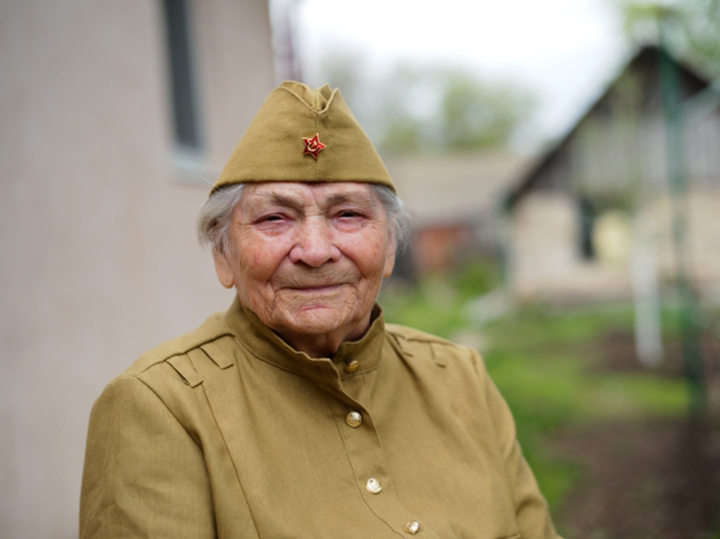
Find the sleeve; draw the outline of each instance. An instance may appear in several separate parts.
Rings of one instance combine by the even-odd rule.
[[[517,440],[515,423],[508,405],[486,371],[485,374],[488,405],[499,441],[501,450],[514,499],[519,530],[524,539],[562,539],[557,533],[552,522],[547,504],[541,493],[532,471],[522,454],[521,448]]]
[[[121,537],[184,538],[200,539],[216,537],[210,483],[201,449],[157,395],[137,377],[124,376],[112,382],[95,403],[90,419],[81,494],[80,515],[80,539]]]

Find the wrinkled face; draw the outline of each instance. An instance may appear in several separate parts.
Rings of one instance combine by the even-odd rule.
[[[229,249],[224,253],[215,252],[216,269],[221,283],[228,288],[234,286],[242,303],[256,314],[267,325],[293,344],[316,340],[317,336],[328,335],[339,342],[359,338],[368,327],[371,311],[383,277],[390,275],[393,267],[395,250],[381,201],[369,185],[361,183],[326,183],[269,182],[247,184],[232,214]]]

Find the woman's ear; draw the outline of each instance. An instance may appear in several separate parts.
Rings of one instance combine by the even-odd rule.
[[[394,268],[396,252],[397,245],[394,240],[390,241],[386,253],[386,257],[383,275],[383,277],[387,278],[391,275]]]
[[[226,288],[232,288],[235,283],[234,275],[230,261],[225,253],[216,248],[217,249],[213,249],[213,257],[217,276],[221,284]]]

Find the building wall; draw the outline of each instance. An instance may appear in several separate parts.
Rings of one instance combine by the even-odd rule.
[[[720,187],[713,188],[699,189],[690,193],[688,199],[687,216],[689,268],[690,274],[699,287],[711,290],[720,291]]]
[[[416,230],[413,239],[413,253],[415,261],[415,268],[420,275],[437,275],[448,272],[456,266],[458,262],[468,255],[468,253],[476,254],[478,250],[474,244],[471,227],[458,224],[444,226],[424,227]]]
[[[673,189],[670,164],[677,164],[689,193],[686,202],[688,271],[697,286],[705,289],[720,286],[720,242],[718,232],[720,217],[717,194],[720,190],[720,100],[715,93],[698,94],[704,83],[689,73],[680,71],[680,87],[684,96],[679,139],[681,150],[673,163],[668,156],[668,131],[653,54],[627,69],[558,147],[534,172],[512,215],[512,288],[521,297],[611,297],[631,294],[631,267],[637,267],[638,257],[652,256],[656,262],[659,281],[673,279],[677,272],[672,232],[673,212],[669,193]],[[633,246],[624,262],[582,258],[579,240],[581,234],[580,201],[586,206],[585,224],[592,223],[593,236],[601,217],[613,212],[624,213],[629,224],[628,243],[643,242],[643,247]]]
[[[542,193],[524,198],[516,209],[511,229],[512,261],[512,281],[517,292],[522,295],[528,295],[540,290],[545,286],[551,286],[556,279],[561,280],[573,269],[575,257],[574,247],[575,209],[570,198],[560,194]]]
[[[684,263],[688,275],[694,283],[697,289],[707,292],[720,291],[720,187],[694,187],[675,209],[670,197],[666,195],[654,200],[641,210],[640,217],[651,223],[654,243],[658,265],[658,275],[661,280],[668,280],[674,277],[677,269],[675,241],[673,235],[673,223],[674,213],[678,210],[684,223],[685,239]]]
[[[670,195],[661,195],[644,204],[631,223],[629,231],[631,248],[624,260],[605,260],[601,257],[593,261],[582,260],[578,244],[578,219],[576,202],[568,194],[536,192],[526,196],[518,206],[510,227],[512,262],[512,290],[517,297],[527,300],[572,300],[628,297],[632,292],[632,277],[631,272],[633,257],[650,255],[656,269],[656,280],[661,283],[671,281],[677,275],[677,260],[673,232],[674,207]],[[720,189],[716,187],[694,187],[679,205],[685,224],[685,265],[687,273],[695,288],[707,299],[720,296]],[[638,242],[646,242],[641,247]]]
[[[233,296],[216,282],[210,254],[201,250],[194,237],[194,217],[207,195],[207,184],[176,161],[171,124],[162,3],[143,0],[77,0],[70,2],[25,1],[0,3],[0,140],[0,321],[0,536],[16,538],[68,538],[77,536],[77,514],[85,438],[90,407],[106,383],[148,348],[199,325],[209,313],[226,308]],[[199,166],[211,183],[274,82],[267,3],[263,0],[191,2],[200,109],[207,149]]]
[[[456,267],[458,262],[475,257],[496,256],[499,242],[497,216],[502,205],[502,198],[527,164],[527,159],[504,151],[489,150],[449,156],[423,155],[388,158],[386,164],[406,208],[412,217],[414,231],[411,248],[404,253],[404,260],[411,260],[410,264],[417,276],[447,272]],[[404,266],[398,263],[394,275],[407,278],[409,272],[403,272]]]
[[[566,300],[595,299],[626,294],[629,290],[629,276],[626,268],[612,264],[604,265],[587,262],[581,258],[578,242],[578,223],[577,206],[573,198],[563,193],[538,192],[526,196],[516,208],[510,227],[510,281],[513,294],[521,300]]]

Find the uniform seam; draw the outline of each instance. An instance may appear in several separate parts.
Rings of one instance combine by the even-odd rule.
[[[213,418],[215,425],[224,445],[229,459],[232,464],[239,485],[250,514],[257,536],[260,537],[260,533],[257,523],[248,503],[248,498],[242,482],[239,470],[223,430],[220,425],[218,418],[208,396],[207,388],[205,384],[200,384],[202,385],[205,401]],[[205,351],[200,348],[200,350],[212,363],[212,360]],[[199,371],[195,365],[195,369]]]
[[[289,373],[304,377],[304,373],[279,364],[269,359],[264,357],[255,351],[242,340],[237,334],[233,334],[235,341],[245,350],[251,355],[257,359],[276,368]],[[337,367],[335,369],[342,381],[353,377],[372,372],[380,368],[379,361],[378,364],[372,367],[365,369],[362,368],[346,377],[343,377]]]
[[[162,364],[175,357],[189,354],[192,350],[199,349],[203,346],[209,343],[214,342],[226,336],[235,336],[231,333],[225,333],[209,338],[183,350],[177,351],[170,354],[161,356],[161,358],[154,360],[151,364],[146,366],[136,373],[126,375],[136,377]]]
[[[288,373],[303,377],[303,373],[296,371],[282,365],[279,365],[276,363],[259,355],[248,348],[246,346],[245,348],[252,356],[261,361],[278,369]]]
[[[318,181],[319,179],[319,161],[317,157],[315,160],[314,158],[315,164],[315,180]],[[316,111],[315,118],[315,126],[316,134],[319,133],[319,115]]]
[[[337,90],[333,91],[327,101],[323,109],[317,109],[305,101],[302,97],[292,90],[284,86],[281,86],[277,89],[285,91],[289,93],[296,98],[305,106],[314,113],[318,114],[326,111],[329,107],[333,100]]]
[[[345,377],[341,376],[341,380],[347,380],[364,375],[371,373],[379,369],[380,365],[378,364],[374,366],[364,370],[359,370],[346,376]]]
[[[195,438],[190,434],[177,416],[155,389],[140,377],[133,375],[127,375],[127,378],[136,380],[149,390],[158,400],[182,429],[185,434],[189,437],[202,453],[202,447]],[[205,462],[206,470],[208,465]]]
[[[457,347],[462,348],[462,347],[441,337],[430,335],[419,335],[414,331],[412,332],[417,334],[415,335],[406,335],[401,331],[394,330],[386,327],[386,332],[400,339],[411,342],[437,343],[453,347]]]
[[[340,420],[334,411],[328,395],[324,394],[327,403],[333,418],[349,464],[353,474],[358,492],[363,502],[372,514],[387,525],[393,533],[402,537],[386,519],[373,510],[362,491],[361,483],[359,475],[350,457],[345,438],[343,435]],[[383,464],[389,476],[390,472],[386,462],[383,448],[378,435],[376,429],[373,429],[375,437],[378,441],[383,459]]]
[[[247,352],[257,359],[269,365],[285,372],[299,376],[303,378],[307,378],[304,373],[276,363],[260,355],[253,350],[245,344],[242,340],[238,338],[237,340]],[[373,371],[380,366],[377,366],[367,370],[360,372],[353,373],[353,376]]]

